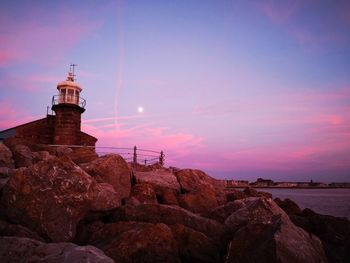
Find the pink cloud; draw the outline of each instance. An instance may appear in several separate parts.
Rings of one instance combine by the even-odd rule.
[[[272,21],[278,24],[283,24],[288,23],[293,16],[299,11],[302,5],[302,1],[289,0],[285,1],[271,0],[270,1],[266,1],[261,4],[261,8],[264,14]]]

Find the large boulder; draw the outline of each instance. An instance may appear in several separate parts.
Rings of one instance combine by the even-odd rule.
[[[205,263],[213,263],[220,262],[220,252],[217,246],[207,236],[202,233],[180,224],[171,225],[171,229],[176,240],[178,245],[180,258],[182,263],[190,262]]]
[[[156,194],[151,184],[145,183],[138,183],[132,187],[132,189],[130,197],[133,198],[137,199],[139,202],[139,204],[155,204],[159,203],[157,201]]]
[[[52,243],[48,244],[32,239],[20,237],[0,237],[0,262],[5,263],[10,263],[19,262],[26,263],[35,262],[58,263],[67,263],[76,262],[87,263],[91,262],[98,263],[115,263],[112,259],[106,256],[102,251],[95,247],[91,246],[80,246],[70,243]]]
[[[244,202],[240,200],[236,200],[232,202],[228,202],[227,204],[219,206],[215,208],[210,212],[209,217],[221,223],[224,223],[227,217],[228,217],[233,213],[244,206],[245,206]]]
[[[130,222],[118,222],[120,223],[108,224],[103,226],[96,230],[88,242],[98,247],[117,262],[124,263],[151,262],[160,262],[179,263],[181,262],[178,257],[178,250],[177,243],[169,227],[164,224],[150,224]]]
[[[343,218],[335,217],[327,215],[321,215],[316,213],[309,209],[305,209],[299,214],[291,214],[290,216],[293,223],[311,233],[319,237],[323,243],[326,254],[329,261],[330,262],[344,263],[349,261],[350,257],[350,222],[347,218]]]
[[[270,199],[262,198],[248,198],[244,200],[245,205],[232,214],[225,220],[225,224],[229,232],[233,233],[233,237],[229,245],[228,254],[226,258],[226,262],[283,262],[287,263],[291,262],[327,262],[323,249],[321,241],[315,236],[309,234],[302,229],[294,225],[290,220],[288,216],[275,202]]]
[[[34,154],[27,145],[15,145],[13,149],[13,157],[15,162],[15,166],[18,167],[28,167],[32,165],[33,163],[34,158]]]
[[[131,187],[131,183],[130,178],[131,174],[131,170],[126,162],[120,155],[114,154],[108,154],[88,163],[81,164],[81,167],[89,174],[95,178],[97,182],[110,183],[119,194],[121,198],[129,197]]]
[[[218,239],[220,238],[223,232],[223,225],[214,220],[205,218],[186,210],[176,206],[163,205],[155,204],[141,204],[138,206],[130,206],[128,205],[120,207],[114,211],[111,220],[115,222],[120,221],[135,221],[139,222],[160,223],[164,223],[168,225],[178,224],[182,224],[195,230],[203,233],[211,238]]]
[[[92,201],[91,208],[89,209],[93,210],[100,211],[110,210],[119,207],[121,204],[121,199],[120,194],[116,192],[112,185],[105,183],[98,183],[95,188],[94,191],[94,197]]]
[[[176,172],[175,174],[179,183],[181,187],[181,191],[182,195],[178,199],[180,206],[193,212],[203,214],[201,215],[206,215],[214,208],[219,205],[218,199],[219,191],[216,191],[215,185],[215,180],[207,175],[203,172],[199,170],[184,169]]]
[[[18,170],[14,176],[12,176],[4,187],[1,202],[6,215],[12,222],[19,223],[35,231],[47,239],[55,242],[66,241],[70,241],[74,237],[76,225],[79,220],[83,218],[87,211],[93,208],[93,202],[99,197],[100,189],[94,179],[71,161],[68,157],[64,156],[47,162],[40,162],[27,169]]]
[[[173,190],[180,191],[180,186],[175,176],[170,170],[162,168],[159,168],[159,169],[147,171],[135,171],[134,173],[136,181],[136,182],[141,183],[148,183],[153,185],[156,189],[161,188],[171,189]]]
[[[5,221],[0,220],[0,236],[9,236],[24,237],[33,239],[41,241],[44,241],[38,234],[23,226],[16,224],[12,224]]]
[[[12,153],[10,149],[5,145],[2,143],[0,143],[0,167],[14,168],[14,161],[12,157]]]

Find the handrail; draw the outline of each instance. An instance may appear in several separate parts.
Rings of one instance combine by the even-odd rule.
[[[135,146],[132,148],[121,147],[101,146],[94,146],[72,145],[57,145],[51,144],[50,147],[57,147],[80,148],[88,148],[93,149],[99,154],[117,153],[118,154],[122,156],[125,160],[129,160],[132,159],[132,163],[136,164],[138,161],[142,161],[142,163],[147,164],[145,165],[150,164],[158,162],[162,165],[164,165],[165,157],[163,151],[158,151],[146,149],[139,149]],[[152,154],[146,154],[147,152],[152,153],[156,153],[158,155]],[[102,150],[107,149],[107,152]],[[101,149],[102,151],[98,150]]]
[[[54,95],[52,98],[52,107],[53,105],[64,104],[74,104],[79,106],[83,108],[85,108],[86,104],[86,100],[84,98],[77,96],[65,96],[67,97],[60,95]]]

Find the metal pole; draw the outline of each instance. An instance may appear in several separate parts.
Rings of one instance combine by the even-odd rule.
[[[162,150],[160,154],[159,161],[160,165],[162,165],[163,167],[164,163],[164,154]]]
[[[137,148],[138,147],[134,146],[133,159],[133,163],[136,164],[137,162]]]

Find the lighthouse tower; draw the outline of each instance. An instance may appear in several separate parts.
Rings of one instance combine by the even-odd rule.
[[[54,134],[53,143],[57,145],[81,145],[81,137],[80,139],[81,131],[80,132],[81,124],[81,115],[85,110],[86,101],[79,96],[82,90],[82,88],[75,82],[74,67],[76,65],[72,64],[66,80],[58,83],[57,87],[58,91],[58,95],[53,96],[52,101],[52,109],[55,113],[55,117]]]

